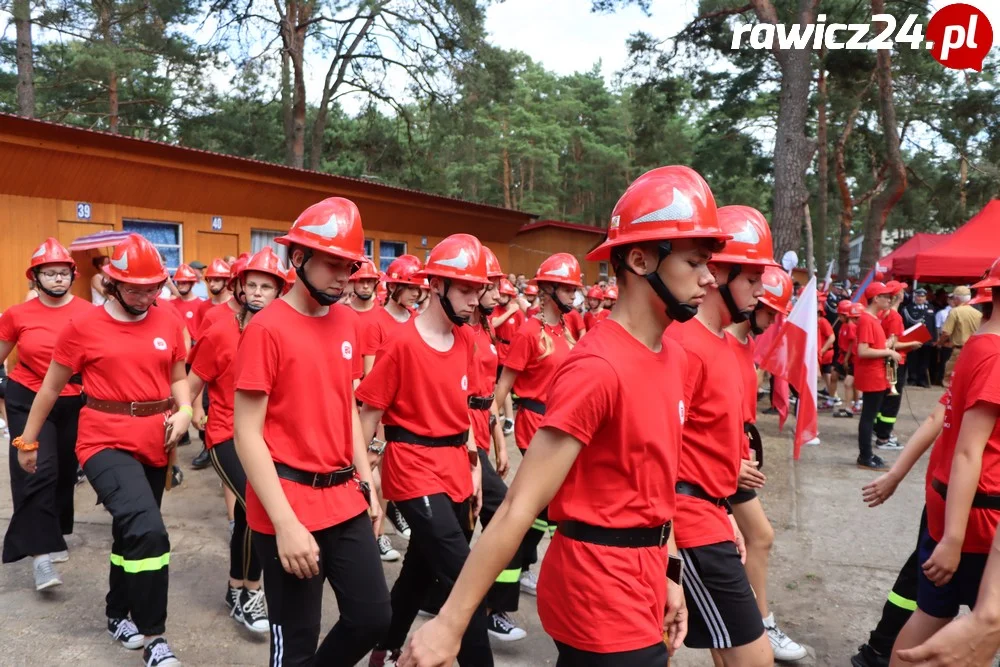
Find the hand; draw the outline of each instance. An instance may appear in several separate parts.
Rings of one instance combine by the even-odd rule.
[[[309,578],[319,574],[319,561],[320,551],[318,545],[313,536],[297,519],[293,519],[292,523],[280,527],[275,525],[277,548],[280,561],[285,571],[301,579]]]
[[[377,539],[379,526],[382,520],[383,516],[381,505],[373,484],[370,492],[371,500],[369,508],[369,512],[371,519],[374,533]]]
[[[482,507],[482,471],[480,466],[476,465],[472,471],[474,496],[473,497],[473,512],[475,517],[478,517]]]
[[[369,465],[373,471],[378,468],[382,459],[382,454],[378,454],[368,450],[367,454]]]
[[[502,443],[501,445],[496,445],[497,469],[497,473],[501,479],[505,478],[509,471],[509,457],[506,448],[506,443]]]
[[[873,508],[882,504],[890,498],[894,493],[900,481],[895,474],[891,471],[883,474],[862,488],[863,496],[863,501]]]
[[[741,462],[741,466],[738,483],[739,488],[747,490],[762,488],[766,481],[766,476],[758,470],[759,462],[744,458]]]
[[[745,566],[746,558],[746,548],[744,539],[733,515],[728,515],[734,532],[734,540],[740,556],[741,561]]]
[[[925,575],[937,586],[943,586],[949,582],[957,569],[961,558],[961,543],[956,543],[945,537],[935,548],[930,557],[922,566]]]
[[[196,428],[203,431],[208,419],[203,407],[200,402],[193,407],[193,415],[191,422],[196,425]]]
[[[191,417],[185,410],[181,410],[170,415],[166,420],[166,426],[168,433],[165,442],[165,449],[168,451],[174,448],[182,437],[187,431],[191,423]]]
[[[409,643],[405,648],[398,663],[398,667],[450,667],[454,662],[459,651],[462,632],[450,626],[439,616],[428,621],[413,634]]]
[[[902,357],[900,353],[894,350],[889,350],[890,354],[889,356],[894,359],[897,363],[901,363],[902,361]]]
[[[21,468],[26,472],[33,475],[36,471],[37,457],[38,449],[31,451],[26,451],[18,450],[17,455],[18,462]]]
[[[903,662],[915,664],[919,667],[984,667],[990,664],[996,651],[1000,646],[1000,626],[989,624],[974,612],[951,622],[922,644],[914,648],[899,651],[897,655]]]
[[[663,629],[669,653],[671,656],[680,648],[687,633],[687,612],[685,599],[682,586],[669,580],[667,581],[668,589],[667,607],[663,625]]]

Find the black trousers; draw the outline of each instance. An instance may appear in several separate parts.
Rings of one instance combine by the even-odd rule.
[[[209,455],[213,466],[222,481],[236,496],[237,502],[234,507],[234,527],[230,542],[230,564],[229,577],[233,579],[255,582],[260,581],[262,569],[252,545],[251,532],[247,524],[245,497],[247,482],[245,473],[236,452],[233,439],[229,439],[209,449]]]
[[[4,563],[15,562],[27,556],[40,555],[67,549],[63,536],[72,533],[74,520],[74,492],[78,465],[75,450],[79,413],[83,403],[80,397],[59,397],[39,433],[36,471],[33,475],[26,472],[18,464],[16,447],[9,446],[9,466],[13,511],[4,540],[2,559]],[[6,404],[11,440],[23,433],[35,392],[15,381],[7,379]]]
[[[449,594],[470,552],[469,541],[474,528],[469,523],[469,501],[456,503],[443,493],[395,503],[411,527],[411,536],[401,570],[392,590],[392,622],[385,638],[378,648],[392,650],[402,649],[408,632],[430,587],[437,581]],[[487,619],[484,602],[480,602],[462,638],[461,646],[457,657],[460,667],[491,667],[494,663],[487,633]]]
[[[865,460],[872,456],[872,436],[876,417],[880,412],[887,390],[876,392],[863,392],[862,401],[862,409],[859,422],[858,438],[859,446],[859,459]]]
[[[901,405],[902,396],[907,380],[907,364],[902,364],[898,366],[897,381],[895,387],[899,395],[892,395],[886,392],[881,408],[877,414],[874,427],[874,433],[879,440],[887,440],[892,434]]]
[[[908,375],[908,382],[911,384],[925,385],[929,384],[929,373],[931,357],[935,353],[935,348],[929,344],[925,344],[920,347],[910,352],[907,357]]]
[[[556,641],[558,656],[556,667],[664,667],[668,662],[668,652],[665,644],[661,642],[645,648],[630,651],[611,653],[597,653],[580,650]]]
[[[388,593],[370,519],[366,511],[342,523],[312,533],[320,549],[320,575],[302,580],[284,570],[280,562],[275,535],[253,533],[253,543],[262,563],[266,581],[265,594],[271,626],[270,667],[285,667],[312,665],[331,667],[352,667],[368,653],[388,628],[391,613]],[[321,621],[324,582],[329,582],[336,596],[340,617],[317,650]]]
[[[934,385],[943,385],[944,374],[947,363],[953,352],[953,348],[947,347],[935,348],[935,353],[932,359],[931,382]]]
[[[916,547],[901,569],[883,607],[882,614],[876,627],[870,634],[868,645],[883,656],[891,655],[892,648],[900,632],[916,608],[918,585],[918,572],[920,565]],[[920,520],[920,535],[925,530],[927,519],[926,506]]]
[[[167,614],[170,546],[168,534],[160,511],[168,467],[153,467],[142,464],[126,452],[115,449],[105,449],[93,455],[84,465],[84,471],[99,499],[112,516],[112,552],[110,558],[109,591],[106,597],[106,614],[108,618],[124,618],[130,615],[141,634],[148,635],[164,634]]]
[[[520,597],[519,583],[522,557],[519,549],[506,568],[501,572],[487,594],[486,607],[494,611],[509,612],[517,611]],[[506,496],[507,486],[490,462],[488,453],[480,448],[478,452],[482,474],[482,487],[483,503],[479,518],[484,531]]]
[[[538,562],[538,552],[537,548],[540,542],[547,532],[551,534],[555,532],[556,524],[549,522],[547,511],[548,507],[544,507],[541,511],[533,524],[531,529],[526,533],[522,541],[519,551],[521,555],[521,561],[522,569],[526,571],[533,565]],[[526,455],[526,449],[520,449],[522,456]]]

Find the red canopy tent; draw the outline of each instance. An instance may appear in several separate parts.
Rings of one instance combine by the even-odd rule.
[[[896,277],[903,276],[897,269],[898,264],[905,258],[911,259],[916,255],[932,248],[949,238],[950,234],[917,233],[884,257],[878,260],[878,271],[890,274]]]
[[[893,260],[893,274],[897,277],[912,277],[925,282],[958,283],[967,282],[981,277],[1000,255],[1000,200],[993,199],[979,213],[943,241],[912,256]]]

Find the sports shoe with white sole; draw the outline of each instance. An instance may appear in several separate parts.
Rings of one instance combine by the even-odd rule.
[[[520,586],[520,590],[525,593],[532,595],[537,595],[537,575],[533,572],[527,571],[522,573],[519,580]]]
[[[143,659],[145,667],[180,667],[181,663],[178,658],[174,655],[167,642],[163,637],[159,637],[152,641],[144,648],[143,655]]]
[[[52,562],[51,558],[46,556],[35,561],[33,565],[33,572],[36,591],[42,591],[57,586],[62,585],[62,581]]]
[[[107,623],[108,633],[125,648],[131,650],[143,649],[144,635],[140,634],[136,626],[129,618],[119,619],[115,619],[109,618]]]
[[[524,639],[527,635],[526,631],[516,625],[506,612],[494,612],[488,616],[488,635],[492,638],[504,642],[512,642]]]
[[[398,551],[393,548],[388,535],[384,534],[378,537],[377,542],[381,560],[385,562],[392,562],[400,559],[401,555]]]
[[[876,439],[875,448],[880,450],[895,451],[903,450],[904,446],[891,438],[884,441]]]
[[[407,521],[396,505],[388,502],[386,512],[398,535],[405,540],[409,540],[411,531]]]
[[[54,552],[49,554],[50,558],[53,563],[63,563],[68,562],[69,558],[69,554],[68,550],[62,550],[64,551]]]
[[[504,435],[511,435],[514,431],[514,421],[511,419],[505,419],[502,430]]]
[[[792,661],[799,660],[806,657],[808,653],[806,648],[789,638],[781,629],[777,627],[774,621],[773,613],[763,619],[768,638],[772,648],[775,660],[782,661]]]
[[[262,634],[269,632],[270,627],[267,613],[265,595],[262,589],[252,591],[244,588],[240,594],[238,611],[236,617],[246,628],[255,633]]]
[[[820,438],[816,437],[804,443],[807,446],[817,446],[821,444],[821,442]]]
[[[236,618],[240,604],[240,599],[243,588],[241,587],[232,587],[231,585],[227,585],[227,590],[224,601],[225,604],[230,617]]]

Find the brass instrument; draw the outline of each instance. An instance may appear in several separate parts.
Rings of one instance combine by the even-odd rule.
[[[893,357],[888,357],[885,359],[886,367],[886,376],[890,385],[888,393],[889,396],[899,396],[896,386],[898,379],[898,363]]]

